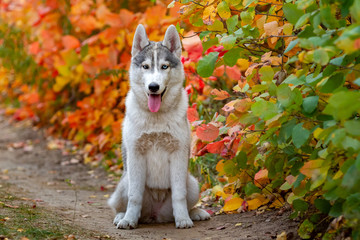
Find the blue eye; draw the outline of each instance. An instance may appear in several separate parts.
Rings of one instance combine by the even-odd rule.
[[[165,70],[168,69],[169,66],[164,64],[164,65],[161,66],[161,69]]]
[[[149,69],[149,65],[145,64],[141,67],[143,67],[143,69]]]

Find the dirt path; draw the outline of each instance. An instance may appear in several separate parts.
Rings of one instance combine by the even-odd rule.
[[[140,225],[138,229],[132,230],[118,230],[112,224],[113,214],[106,204],[107,196],[114,190],[105,188],[114,184],[101,169],[92,169],[76,161],[70,161],[74,156],[64,156],[60,150],[48,150],[46,140],[41,133],[21,124],[9,124],[7,119],[0,117],[0,183],[10,186],[7,190],[18,196],[41,200],[39,206],[50,212],[55,212],[61,216],[63,223],[69,224],[76,228],[84,230],[97,239],[106,237],[114,239],[255,239],[276,239],[276,236],[285,231],[288,239],[297,239],[296,232],[296,223],[288,219],[289,212],[277,216],[276,212],[266,212],[257,216],[252,212],[230,215],[220,215],[212,217],[210,221],[200,222],[195,222],[195,227],[190,229],[176,229],[173,223],[166,224]],[[32,145],[25,147],[16,147],[23,141],[31,141]],[[86,239],[90,237],[77,236],[78,239]],[[73,181],[71,186],[67,181]]]

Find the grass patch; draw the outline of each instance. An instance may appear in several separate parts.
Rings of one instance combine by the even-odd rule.
[[[65,224],[63,220],[56,213],[50,212],[42,207],[40,207],[33,201],[15,196],[10,193],[3,186],[0,190],[0,239],[18,239],[22,240],[29,239],[39,240],[48,239],[81,239],[100,238],[100,236],[97,237],[85,230],[81,229]]]

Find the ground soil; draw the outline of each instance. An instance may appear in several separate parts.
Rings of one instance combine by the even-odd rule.
[[[143,224],[133,230],[122,230],[116,229],[112,222],[114,215],[105,202],[113,190],[113,183],[101,168],[93,168],[76,161],[71,161],[72,156],[62,154],[61,150],[48,150],[47,145],[47,140],[41,130],[36,130],[29,126],[11,123],[7,119],[0,117],[0,183],[2,188],[7,187],[6,191],[10,191],[18,197],[34,199],[40,207],[51,213],[56,213],[62,223],[69,224],[75,229],[79,229],[91,234],[77,235],[77,239],[103,239],[107,238],[114,239],[249,239],[276,239],[279,234],[285,232],[288,239],[298,239],[296,232],[298,223],[288,219],[290,211],[279,214],[278,210],[265,212],[258,215],[253,212],[248,212],[237,214],[213,216],[209,221],[195,222],[195,226],[190,229],[176,229],[173,223],[163,224]],[[31,147],[10,147],[17,143],[31,141]]]

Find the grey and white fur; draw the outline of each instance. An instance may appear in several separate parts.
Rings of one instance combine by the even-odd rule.
[[[183,66],[180,59],[181,55],[181,42],[175,27],[171,25],[166,32],[163,42],[152,42],[148,40],[144,27],[139,25],[134,36],[132,51],[132,60],[129,73],[130,77],[130,88],[126,100],[126,112],[123,124],[123,147],[122,147],[125,171],[115,191],[109,199],[108,204],[116,213],[114,224],[121,229],[128,229],[137,228],[138,222],[145,223],[155,222],[159,223],[175,221],[176,228],[189,228],[193,226],[193,220],[205,220],[211,217],[206,211],[194,207],[199,198],[199,188],[197,180],[188,172],[188,161],[190,153],[190,144],[191,140],[189,123],[187,119],[188,97],[183,87],[184,75]]]

